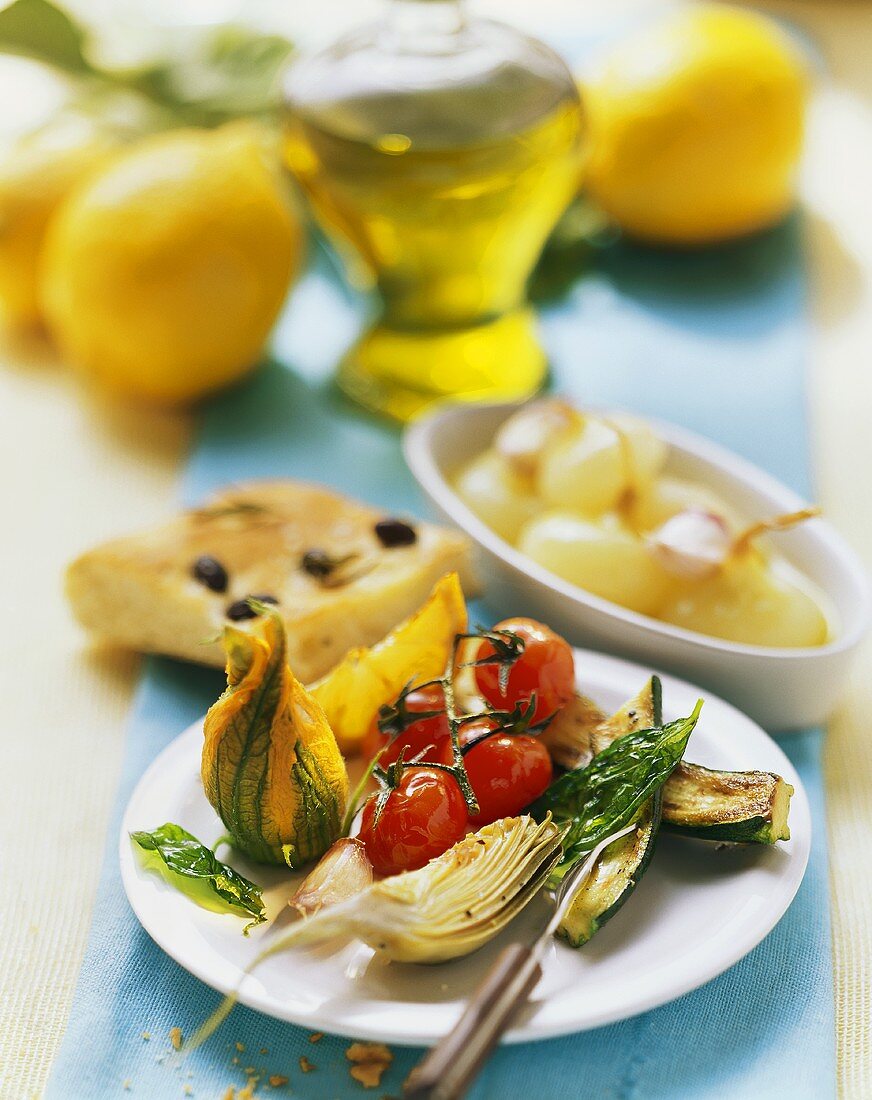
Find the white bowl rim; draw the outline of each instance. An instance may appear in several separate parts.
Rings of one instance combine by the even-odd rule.
[[[474,405],[443,401],[407,425],[403,438],[404,457],[417,481],[462,530],[500,560],[563,597],[620,620],[652,638],[665,636],[716,653],[787,661],[834,656],[856,648],[869,628],[871,604],[869,577],[856,554],[828,521],[819,516],[804,523],[801,533],[818,539],[854,590],[854,597],[837,636],[824,645],[811,647],[769,647],[729,641],[682,628],[630,610],[560,578],[516,549],[489,528],[461,499],[449,483],[433,455],[432,441],[438,429],[451,419],[473,419],[478,415],[518,409],[528,402],[506,402]],[[668,445],[719,467],[729,477],[783,503],[787,512],[807,506],[802,497],[769,473],[725,447],[679,425],[627,409],[572,402],[581,411],[604,416],[629,415],[646,421]]]

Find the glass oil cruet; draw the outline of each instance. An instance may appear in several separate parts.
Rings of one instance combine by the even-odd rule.
[[[285,79],[286,161],[306,194],[320,226],[342,256],[353,284],[374,291],[379,308],[374,321],[340,363],[338,381],[347,394],[371,409],[405,421],[436,399],[505,400],[526,397],[541,385],[547,368],[526,296],[526,282],[545,241],[578,187],[581,163],[581,112],[576,84],[563,61],[547,46],[497,22],[467,18],[459,0],[389,0],[385,18],[292,65]]]

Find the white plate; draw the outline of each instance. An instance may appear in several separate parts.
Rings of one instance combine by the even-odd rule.
[[[542,979],[509,1042],[536,1040],[591,1028],[638,1014],[697,988],[737,962],[765,937],[788,908],[801,882],[809,854],[811,827],[807,797],[793,768],[779,747],[753,722],[725,702],[709,695],[690,743],[688,758],[716,768],[774,770],[796,787],[790,812],[791,840],[771,848],[725,848],[663,835],[649,870],[628,904],[582,951],[554,941],[547,952]],[[242,982],[239,1000],[257,1010],[311,1029],[399,1044],[429,1044],[450,1029],[472,989],[505,943],[541,928],[547,902],[538,898],[502,935],[473,956],[436,967],[385,963],[358,942],[272,956]],[[246,967],[272,933],[267,925],[243,938],[241,918],[206,912],[139,865],[128,832],[175,821],[209,844],[224,830],[203,794],[199,774],[203,723],[197,723],[180,735],[157,759],[134,790],[122,823],[119,855],[124,886],[137,917],[158,945],[190,972],[222,993],[235,989]],[[640,689],[648,673],[638,665],[586,651],[575,651],[580,687],[611,712]],[[235,857],[233,866],[265,887],[270,918],[282,913],[289,892],[289,874],[248,864]],[[664,712],[667,720],[689,713],[700,692],[683,681],[664,677]]]
[[[693,632],[641,615],[595,596],[549,572],[496,535],[460,500],[449,480],[461,466],[489,446],[497,427],[519,406],[504,404],[487,406],[450,405],[409,425],[404,436],[404,452],[410,469],[440,515],[466,533],[476,544],[492,602],[543,620],[576,644],[596,647],[683,674],[729,699],[769,730],[793,729],[822,723],[836,704],[855,650],[868,629],[870,613],[869,584],[862,564],[832,527],[818,518],[778,537],[778,549],[825,593],[835,612],[837,626],[835,640],[823,646],[791,649],[742,645]],[[722,447],[674,425],[648,419],[669,448],[667,472],[709,486],[742,516],[761,517],[794,511],[807,503],[770,475]]]

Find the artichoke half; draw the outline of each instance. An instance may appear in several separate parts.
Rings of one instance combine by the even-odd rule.
[[[396,962],[437,963],[474,952],[501,931],[528,903],[542,887],[560,857],[562,832],[549,816],[539,824],[528,816],[502,819],[470,835],[417,871],[401,873],[369,886],[351,898],[302,920],[263,953],[261,959],[290,947],[311,946],[341,936],[357,938]]]

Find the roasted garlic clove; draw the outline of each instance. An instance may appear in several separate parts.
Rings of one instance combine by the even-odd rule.
[[[714,513],[688,509],[670,518],[648,537],[647,544],[650,551],[661,566],[672,575],[686,579],[697,580],[714,575],[730,557],[732,550],[732,538],[724,518]]]
[[[569,403],[558,398],[546,398],[526,404],[503,423],[495,435],[493,445],[495,450],[514,472],[525,477],[535,476],[543,452],[560,435],[570,429],[579,429],[583,423],[582,415]]]
[[[287,903],[303,916],[309,916],[325,908],[347,900],[368,887],[373,882],[373,870],[362,842],[356,838],[342,837],[330,847]]]

